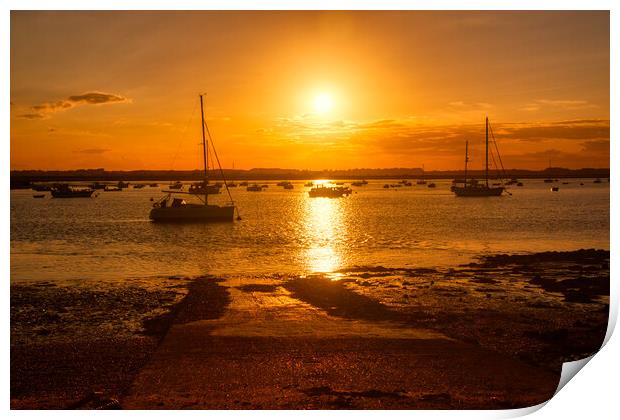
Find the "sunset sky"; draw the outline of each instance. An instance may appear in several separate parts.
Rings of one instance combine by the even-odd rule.
[[[11,169],[48,169],[105,168],[111,170],[150,169],[192,169],[201,167],[198,93],[206,93],[205,114],[224,168],[274,167],[308,169],[337,169],[423,166],[431,170],[460,169],[463,165],[465,139],[470,141],[471,167],[480,168],[484,162],[484,117],[489,116],[506,168],[542,169],[550,165],[568,167],[609,167],[609,12],[302,12],[11,12]]]

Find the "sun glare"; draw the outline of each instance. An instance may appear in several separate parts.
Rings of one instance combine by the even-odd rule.
[[[320,93],[315,97],[314,102],[314,107],[316,112],[320,114],[324,114],[332,110],[334,104],[333,99],[331,95],[327,93]]]

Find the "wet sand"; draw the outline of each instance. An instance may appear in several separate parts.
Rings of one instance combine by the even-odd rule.
[[[13,308],[18,287],[12,289],[11,408],[57,408],[70,406],[91,390],[101,390],[105,398],[116,398],[123,408],[509,408],[533,405],[550,399],[557,385],[562,362],[587,356],[599,349],[605,333],[608,307],[609,251],[579,251],[570,253],[548,253],[519,256],[493,256],[465,266],[446,268],[403,269],[378,267],[351,267],[336,273],[307,276],[274,275],[257,278],[197,278],[190,284],[177,284],[167,311],[147,311],[140,333],[103,335],[85,340],[52,332],[32,340],[15,325],[24,323]],[[32,297],[22,290],[21,307]],[[90,401],[81,408],[92,408],[97,405]]]

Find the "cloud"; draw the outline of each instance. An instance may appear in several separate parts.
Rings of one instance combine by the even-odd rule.
[[[533,112],[538,111],[543,108],[557,108],[565,110],[580,110],[592,108],[597,108],[597,106],[585,100],[567,100],[545,99],[538,99],[531,102],[522,107],[521,110],[526,111]]]
[[[462,163],[466,139],[469,141],[470,152],[479,164],[484,153],[484,120],[474,123],[437,123],[433,121],[412,117],[367,121],[327,120],[302,116],[277,119],[271,127],[264,127],[256,131],[262,138],[261,143],[276,150],[286,142],[293,147],[300,146],[299,153],[337,155],[345,159],[362,156],[383,159],[387,162],[435,162],[436,167],[459,168]],[[609,154],[610,121],[605,119],[576,119],[545,122],[518,122],[492,123],[492,131],[497,141],[504,163],[508,167],[536,167],[547,164],[549,156],[540,150],[556,150],[554,161],[565,162],[573,167],[590,166],[595,163],[603,166]]]
[[[98,105],[130,102],[129,98],[114,94],[93,91],[78,95],[72,95],[63,100],[42,103],[30,107],[30,112],[18,115],[18,118],[29,119],[41,119],[48,118],[53,114],[57,112],[77,107],[83,105]]]
[[[74,153],[87,154],[102,154],[111,151],[110,149],[96,148],[92,148],[90,149],[86,149],[78,150],[74,151]]]

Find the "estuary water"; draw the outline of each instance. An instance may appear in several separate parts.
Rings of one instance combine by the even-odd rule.
[[[51,199],[48,192],[44,199],[34,199],[30,190],[11,190],[11,283],[16,284],[45,281],[64,283],[119,282],[165,276],[228,275],[269,275],[277,273],[333,272],[350,266],[420,267],[449,266],[468,262],[480,255],[594,248],[609,249],[609,182],[595,184],[591,179],[563,181],[558,192],[550,192],[550,185],[535,179],[524,181],[524,187],[510,187],[511,195],[485,198],[459,198],[450,193],[450,181],[437,181],[435,190],[422,185],[384,189],[383,184],[397,181],[372,180],[365,187],[353,187],[354,195],[337,199],[309,197],[303,181],[293,182],[294,190],[285,190],[271,181],[263,192],[247,192],[244,187],[230,188],[243,220],[232,223],[168,225],[149,222],[151,203],[162,195],[160,188],[127,189],[121,192],[100,192],[91,199]],[[212,201],[225,202],[225,194],[219,194]]]

